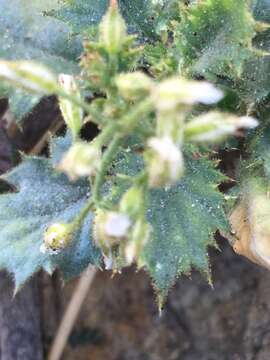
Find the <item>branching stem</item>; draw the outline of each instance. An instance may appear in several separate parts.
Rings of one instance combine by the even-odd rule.
[[[93,200],[96,206],[100,205],[101,199],[101,189],[105,179],[105,177],[110,167],[115,156],[119,150],[123,138],[131,133],[138,123],[143,116],[151,111],[153,107],[152,101],[149,97],[134,108],[133,111],[126,115],[121,118],[118,123],[112,123],[106,128],[104,130],[97,139],[97,140],[100,145],[105,145],[113,136],[113,139],[109,145],[103,156],[101,164],[95,180],[93,191]]]

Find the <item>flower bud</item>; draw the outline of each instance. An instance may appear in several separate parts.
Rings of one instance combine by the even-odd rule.
[[[142,203],[144,202],[142,189],[141,188],[137,186],[133,186],[124,194],[120,202],[119,209],[120,207],[120,212],[121,212],[128,215],[131,219],[136,219],[140,214],[142,207]]]
[[[120,93],[125,99],[130,100],[134,100],[147,96],[150,92],[153,86],[153,81],[146,75],[142,72],[137,71],[139,72],[124,74],[119,75],[116,80],[116,84]]]
[[[169,186],[174,184],[180,179],[183,174],[184,170],[184,161],[182,153],[180,149],[175,145],[170,137],[165,137],[161,138],[152,138],[148,141],[148,145],[150,149],[146,157],[146,161],[148,166],[149,180],[149,185],[152,187],[156,187]]]
[[[258,121],[254,118],[245,116],[243,117],[239,117],[232,115],[215,111],[213,111],[202,115],[194,119],[185,125],[184,135],[186,139],[191,141],[198,142],[214,142],[222,140],[227,136],[233,134],[240,129],[250,129],[254,128],[258,125]]]
[[[122,213],[105,211],[99,210],[95,218],[94,225],[94,238],[96,243],[101,249],[105,251],[111,248],[127,238],[129,230],[132,224],[130,218],[126,215]]]
[[[100,42],[105,48],[109,54],[113,55],[119,53],[122,49],[124,44],[127,37],[127,33],[126,24],[124,20],[119,11],[117,3],[113,2],[110,6],[107,12],[103,18],[100,24],[99,31]]]
[[[101,150],[94,142],[89,144],[84,142],[77,142],[72,146],[64,156],[58,167],[59,170],[67,174],[71,181],[76,181],[78,178],[93,175],[97,170],[99,166],[101,159]]]
[[[76,138],[80,131],[83,124],[83,111],[81,107],[75,104],[71,101],[65,98],[60,97],[59,102],[60,108],[65,122],[68,127],[71,131],[74,139]],[[80,101],[80,94],[73,76],[67,75],[62,73],[59,77],[59,81],[60,85],[66,93],[76,98]]]
[[[41,95],[44,95],[56,93],[59,89],[59,86],[53,73],[48,69],[44,66],[32,61],[0,61],[0,79],[2,79],[12,83],[17,86],[23,88],[28,91]]]
[[[52,225],[45,231],[44,236],[44,241],[40,248],[40,251],[44,253],[48,252],[52,254],[58,254],[58,253],[69,245],[73,234],[72,227],[70,224],[58,223]]]
[[[144,247],[147,243],[149,239],[151,231],[151,228],[149,224],[142,220],[138,220],[134,225],[131,232],[130,239],[128,243],[125,248],[125,257],[127,264],[127,265],[131,265],[134,261],[135,260],[139,261],[138,260],[142,251]]]
[[[221,100],[223,96],[222,91],[218,90],[211,84],[207,82],[201,81],[195,81],[187,80],[179,78],[172,78],[163,81],[157,86],[153,92],[153,99],[156,106],[158,110],[163,111],[167,111],[176,108],[180,105],[192,105],[196,103],[200,103],[209,105],[217,102]]]
[[[108,255],[104,254],[103,255],[103,261],[105,266],[105,270],[113,270],[115,267],[115,260],[113,255],[112,252],[109,252]]]

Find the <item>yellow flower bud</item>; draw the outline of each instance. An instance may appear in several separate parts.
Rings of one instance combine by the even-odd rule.
[[[44,236],[44,241],[40,249],[41,252],[49,252],[53,254],[57,254],[58,253],[65,248],[70,244],[73,232],[72,230],[72,226],[70,224],[58,223],[57,223],[52,225],[45,231]]]

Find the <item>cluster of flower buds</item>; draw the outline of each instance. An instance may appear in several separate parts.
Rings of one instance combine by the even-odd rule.
[[[172,185],[179,181],[184,172],[184,161],[181,148],[184,140],[185,118],[191,106],[197,103],[212,104],[220,100],[223,95],[221,91],[217,89],[212,85],[206,82],[190,81],[177,77],[165,80],[158,84],[151,86],[151,91],[150,95],[156,112],[156,137],[150,138],[147,142],[148,148],[145,153],[145,158],[149,175],[149,183],[150,187],[160,187]]]
[[[128,34],[125,21],[121,14],[116,0],[111,0],[108,10],[100,22],[98,37],[98,41],[96,42],[86,40],[84,44],[85,51],[82,57],[81,64],[83,69],[83,73],[87,79],[89,88],[101,90],[106,92],[107,89],[115,86],[114,81],[114,77],[118,72],[119,70],[124,71],[129,69],[131,65],[135,62],[140,51],[140,47],[133,47],[134,41],[134,36]]]
[[[59,223],[55,223],[57,224],[53,224],[45,231],[44,236],[43,243],[40,248],[41,253],[45,253],[47,252],[54,255],[57,254],[62,250],[66,248],[70,243],[72,239],[73,232],[73,228],[71,224]]]
[[[66,173],[71,181],[75,181],[82,177],[86,177],[91,176],[95,174],[100,164],[101,158],[101,150],[100,146],[93,141],[92,143],[89,143],[81,141],[78,141],[73,144],[65,155],[58,166],[58,169],[63,172]]]
[[[182,148],[184,140],[196,142],[214,142],[223,140],[228,135],[235,134],[237,130],[255,128],[258,124],[257,120],[250,117],[239,117],[228,114],[215,111],[211,111],[205,114],[198,116],[187,123],[187,116],[193,105],[198,104],[212,105],[221,100],[223,96],[222,92],[211,84],[204,81],[198,81],[186,80],[179,77],[175,77],[160,82],[156,84],[150,79],[148,79],[149,85],[145,79],[141,82],[152,101],[156,114],[156,137],[148,138],[145,156],[149,177],[149,185],[152,187],[160,187],[173,185],[180,179],[184,171],[184,162],[182,152]],[[136,82],[136,76],[139,82],[139,76],[135,72],[131,81],[128,76],[121,76],[121,81],[118,86],[120,90],[123,88],[122,92],[132,93],[132,86],[135,92],[139,87]]]
[[[157,82],[141,71],[129,72],[140,48],[132,47],[133,37],[128,35],[126,25],[117,5],[117,0],[111,0],[109,9],[99,25],[99,38],[97,42],[86,42],[84,54],[81,59],[82,73],[85,89],[96,90],[103,95],[89,104],[83,103],[75,80],[71,75],[61,74],[58,78],[45,67],[34,62],[22,61],[0,61],[0,78],[38,95],[58,95],[60,108],[66,124],[73,136],[73,143],[59,164],[58,169],[66,174],[71,181],[94,175],[99,171],[95,185],[104,184],[107,169],[115,153],[111,149],[122,146],[121,140],[133,134],[133,129],[139,129],[138,123],[142,124],[144,119],[154,127],[142,133],[145,140],[144,158],[146,167],[142,181],[134,180],[133,185],[124,194],[115,209],[110,211],[99,208],[100,203],[95,195],[89,204],[97,206],[94,224],[94,241],[103,253],[106,268],[116,270],[124,265],[131,265],[135,260],[140,267],[141,254],[151,235],[151,227],[145,216],[145,187],[168,187],[177,183],[183,177],[185,166],[182,150],[185,141],[198,142],[214,142],[222,140],[228,135],[233,134],[240,129],[256,128],[258,121],[250,117],[238,117],[216,111],[211,111],[186,121],[193,106],[197,104],[212,105],[220,101],[224,93],[208,82],[187,80],[178,76]],[[39,251],[51,254],[57,254],[71,243],[75,228],[73,224],[57,223],[53,224],[44,232],[44,240]],[[98,113],[102,119],[99,124],[102,135],[90,143],[83,141],[78,137],[83,124],[83,108],[93,117]],[[102,162],[102,148],[115,138],[120,142],[111,142],[112,146],[106,149],[110,155]],[[163,0],[153,0],[160,12],[164,4]],[[262,200],[258,198],[258,203],[254,203],[254,209],[259,212]],[[166,27],[163,32],[161,23],[160,34],[169,35]],[[264,252],[261,244],[256,247],[258,252]],[[107,139],[101,137],[105,132]],[[269,212],[269,206],[263,210]],[[106,125],[110,132],[106,133]],[[132,109],[131,115],[127,112]]]

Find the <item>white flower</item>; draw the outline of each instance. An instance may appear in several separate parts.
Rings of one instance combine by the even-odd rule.
[[[106,235],[117,238],[122,238],[126,236],[131,225],[131,222],[128,216],[124,214],[113,212],[112,212],[108,214],[107,220],[104,225],[104,230],[106,234]]]
[[[153,99],[156,106],[159,111],[169,111],[182,104],[188,105],[192,105],[196,103],[200,103],[209,105],[216,103],[222,99],[223,93],[211,84],[207,82],[201,81],[191,81],[180,78],[172,78],[164,81],[156,87],[153,93]]]
[[[196,83],[190,84],[190,90],[191,94],[189,102],[191,104],[196,103],[200,103],[208,105],[211,105],[216,103],[220,101],[223,97],[223,92],[215,87],[210,83],[202,81],[197,81]],[[187,98],[187,102],[188,104],[188,100]]]
[[[200,142],[213,142],[223,140],[226,136],[234,134],[237,130],[242,129],[248,129],[256,127],[258,125],[258,121],[256,119],[247,116],[243,117],[239,117],[232,115],[215,111],[212,111],[197,117],[188,123],[186,124],[184,132],[185,134],[185,138],[191,141]]]
[[[132,222],[130,218],[125,214],[118,212],[106,211],[99,209],[95,217],[93,231],[94,229],[94,240],[97,246],[101,248],[104,253],[107,254],[113,246],[117,245],[123,240],[127,239]]]
[[[175,145],[170,137],[165,137],[161,138],[153,138],[149,139],[148,144],[150,149],[150,153],[148,157],[149,183],[151,187],[166,186],[171,185],[177,182],[180,178],[183,173],[184,169],[184,161],[182,153],[180,149]]]
[[[259,124],[258,120],[252,117],[248,116],[243,116],[238,119],[238,128],[248,129],[252,129],[257,127]]]

